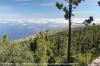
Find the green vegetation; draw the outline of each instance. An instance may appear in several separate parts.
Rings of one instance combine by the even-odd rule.
[[[56,6],[59,10],[62,10],[64,12],[64,17],[65,19],[68,20],[69,26],[68,26],[69,28],[68,28],[68,44],[67,45],[68,45],[68,48],[67,48],[67,63],[72,63],[72,61],[71,61],[72,59],[71,59],[71,52],[70,51],[71,51],[71,44],[72,42],[71,41],[72,41],[72,38],[71,37],[72,35],[71,34],[73,33],[71,31],[72,31],[72,29],[71,26],[73,22],[72,22],[72,16],[76,16],[73,14],[73,10],[76,9],[77,6],[83,1],[85,0],[63,0],[65,3],[61,2],[60,1],[56,2]],[[89,17],[90,18],[84,21],[83,24],[84,24],[87,26],[94,20],[92,16]],[[66,3],[68,3],[66,4]]]
[[[6,36],[8,35],[4,35],[1,41],[0,42],[0,63],[14,63],[14,65],[12,66],[16,66],[15,63],[23,64],[24,63],[30,63],[30,65],[29,66],[50,66],[49,64],[53,63],[60,64],[66,63],[67,59],[67,48],[68,40],[67,42],[68,36],[68,31],[66,31],[68,30],[64,31],[51,35],[49,35],[45,32],[40,32],[37,36],[36,38],[20,42],[13,42]],[[99,49],[100,51],[100,26],[97,26],[95,25],[90,27],[80,28],[72,29],[72,38],[71,43],[72,41],[71,48],[71,58],[73,63],[78,63],[78,65],[76,65],[76,66],[80,65],[78,66],[87,66],[87,64],[91,63],[91,61],[95,58],[99,56],[100,52]],[[44,65],[43,64],[43,63],[49,63]],[[52,64],[51,66],[53,66]],[[37,62],[37,65],[36,64]],[[32,64],[34,65],[31,65]],[[42,65],[39,65],[40,64]]]

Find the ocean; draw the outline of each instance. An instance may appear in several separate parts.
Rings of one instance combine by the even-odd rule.
[[[8,36],[11,40],[15,40],[23,38],[28,36],[34,34],[38,33],[42,31],[50,30],[58,28],[62,28],[67,26],[67,24],[61,23],[39,23],[25,22],[20,23],[18,22],[1,22],[0,25],[0,39],[4,36],[2,35],[6,35],[4,34],[8,35]]]

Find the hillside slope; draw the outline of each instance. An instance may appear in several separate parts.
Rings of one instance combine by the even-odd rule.
[[[42,64],[42,66],[46,66],[49,64],[45,64],[45,65],[42,63],[47,63],[62,64],[66,63],[67,58],[67,54],[68,32],[64,30],[66,30],[67,29],[57,32],[53,31],[54,33],[50,35],[48,33],[44,32],[40,32],[36,37],[32,38],[28,38],[28,40],[21,41],[15,42],[13,42],[7,38],[7,35],[6,37],[4,36],[0,42],[0,63],[30,63],[34,64],[31,66],[35,66],[37,65],[33,65],[37,63]],[[86,28],[77,28],[72,30],[72,37],[71,50],[71,54],[72,62],[74,63],[78,63],[78,65],[76,66],[86,66],[91,63],[93,59],[99,56],[100,56],[100,26],[97,26],[96,25]]]

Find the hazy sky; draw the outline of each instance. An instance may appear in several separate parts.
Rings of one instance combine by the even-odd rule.
[[[16,19],[19,18],[63,18],[63,12],[59,10],[55,7],[55,4],[57,0],[0,0],[0,16],[1,20],[2,18],[4,19],[13,18],[11,19],[16,18]],[[77,9],[74,10],[75,16],[75,18],[87,18],[89,16],[94,16],[95,18],[99,18],[100,16],[100,8],[97,3],[98,0],[86,0],[80,4],[77,8]],[[60,0],[62,1],[64,0]]]

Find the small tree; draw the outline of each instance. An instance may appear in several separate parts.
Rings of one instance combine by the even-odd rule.
[[[2,41],[5,43],[9,40],[7,35],[5,35],[2,37]]]
[[[71,54],[70,49],[71,51],[71,20],[72,16],[74,16],[72,12],[74,8],[75,10],[76,6],[78,6],[79,3],[82,3],[80,2],[85,0],[64,0],[64,1],[69,3],[69,6],[64,6],[64,3],[58,2],[56,2],[56,6],[59,10],[63,10],[65,14],[64,17],[66,20],[69,20],[69,25],[68,38],[68,44],[67,57],[67,62],[70,63],[71,61],[71,57],[70,59]]]
[[[98,1],[98,5],[100,6],[100,1]]]
[[[12,43],[9,38],[8,35],[5,34],[2,38],[2,43],[6,45],[12,44]]]
[[[85,24],[87,26],[95,19],[91,16],[90,15],[89,19],[86,20],[82,23]]]

